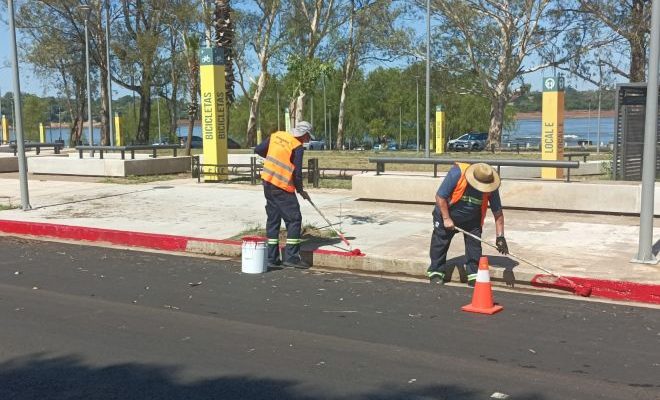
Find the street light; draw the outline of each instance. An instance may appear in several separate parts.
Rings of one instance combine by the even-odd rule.
[[[430,0],[427,0],[427,22],[426,26],[427,30],[426,47],[426,99],[425,132],[425,157],[428,158],[430,157],[430,151],[429,147],[430,137],[430,35]]]
[[[416,146],[416,151],[418,154],[420,146],[419,143],[420,138],[419,123],[419,76],[415,76],[416,80],[416,137],[417,141]]]
[[[14,125],[16,137],[17,153],[22,210],[26,211],[31,209],[29,197],[27,174],[27,164],[25,154],[25,150],[22,127],[22,117],[20,84],[18,56],[17,50],[16,33],[14,17],[14,4],[13,0],[8,0],[9,24],[12,43],[11,47],[12,51],[13,73],[13,79],[14,116]]]
[[[112,80],[111,75],[110,52],[110,45],[109,47],[110,39],[110,35],[109,31],[110,23],[110,0],[106,0],[106,25],[105,29],[106,43],[107,82],[108,102],[108,118],[110,146],[114,146],[114,130],[113,123],[112,100]]]
[[[90,71],[89,48],[89,33],[88,24],[91,11],[91,7],[88,5],[81,5],[77,8],[84,14],[85,46],[86,68],[86,77],[88,112],[88,141],[90,146],[93,145],[93,130],[92,119],[91,96]]]

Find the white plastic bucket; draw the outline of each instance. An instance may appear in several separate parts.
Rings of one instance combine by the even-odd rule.
[[[266,238],[254,236],[242,237],[242,272],[244,273],[257,274],[266,272],[267,268],[267,253]]]

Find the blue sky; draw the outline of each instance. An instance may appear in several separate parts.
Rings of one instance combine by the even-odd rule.
[[[9,29],[5,20],[0,23],[0,90],[4,93],[8,91],[12,91],[11,66],[11,59],[10,36]],[[28,65],[21,64],[21,91],[39,94],[43,94],[42,86],[34,77]]]
[[[6,20],[0,23],[0,90],[4,93],[12,90],[11,69],[4,66],[10,65],[11,60],[10,37],[9,29]],[[35,76],[29,65],[21,63],[21,91],[41,95],[55,95],[56,91],[48,88],[46,83],[45,85]],[[532,84],[532,90],[540,90],[541,86],[542,77],[553,73],[549,70],[544,72],[539,71],[525,76],[525,81]],[[569,80],[569,84],[575,85],[577,83],[578,89],[594,89],[590,85],[574,80]],[[119,92],[120,96],[127,93]],[[113,88],[115,91],[119,88]]]

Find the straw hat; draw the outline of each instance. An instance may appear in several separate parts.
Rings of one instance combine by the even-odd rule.
[[[484,163],[477,163],[469,166],[464,174],[469,185],[482,192],[487,193],[492,192],[498,189],[500,185],[500,178],[496,171],[489,165]]]

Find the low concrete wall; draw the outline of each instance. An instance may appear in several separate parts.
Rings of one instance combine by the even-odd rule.
[[[639,214],[641,206],[641,184],[631,182],[573,182],[503,179],[500,191],[505,207],[512,207],[532,209],[560,210],[613,213]],[[429,176],[396,174],[394,173],[377,176],[373,173],[366,173],[352,177],[352,195],[358,198],[376,200],[433,203],[435,194],[443,178],[434,178]],[[655,215],[660,215],[660,186],[656,185],[654,211]]]
[[[0,173],[10,172],[14,172],[18,171],[18,157],[11,155],[6,155],[2,154],[4,155],[0,155]]]
[[[93,176],[121,177],[180,173],[190,171],[190,157],[162,157],[145,159],[123,160],[116,158],[108,158],[100,159],[96,158],[60,157],[28,157],[28,170],[35,174],[47,174]]]

